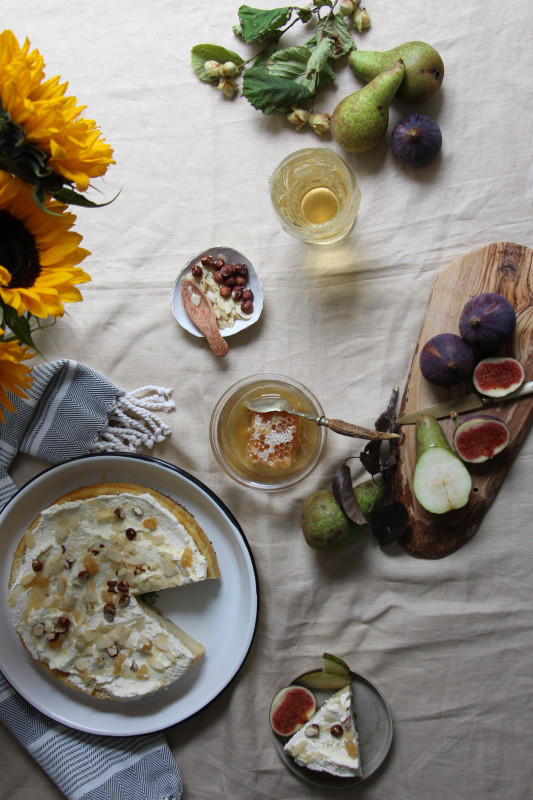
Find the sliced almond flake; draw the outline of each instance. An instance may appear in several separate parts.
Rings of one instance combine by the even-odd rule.
[[[156,656],[153,656],[147,659],[147,664],[153,669],[159,672],[164,671],[165,667],[162,661]]]
[[[169,647],[168,638],[162,634],[155,637],[153,642],[156,648],[163,652],[168,650]]]
[[[122,553],[114,548],[109,546],[105,552],[107,559],[117,564],[122,563]]]
[[[35,538],[32,532],[28,530],[25,534],[25,543],[27,548],[32,549],[35,545]]]
[[[34,574],[28,574],[26,575],[21,577],[20,581],[20,585],[24,587],[29,585],[33,582],[34,578]]]

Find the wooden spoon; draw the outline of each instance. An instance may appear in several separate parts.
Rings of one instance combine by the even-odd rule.
[[[202,289],[195,283],[188,279],[183,279],[181,285],[181,296],[184,308],[190,319],[203,334],[207,340],[211,349],[215,356],[222,357],[228,353],[229,348],[227,343],[220,333],[214,311],[210,303]]]

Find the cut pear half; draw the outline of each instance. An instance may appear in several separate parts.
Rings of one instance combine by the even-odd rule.
[[[430,513],[443,514],[451,510],[462,508],[468,502],[472,486],[470,474],[460,459],[450,451],[438,446],[428,448],[420,457],[415,468],[413,478],[413,491],[420,505]]]

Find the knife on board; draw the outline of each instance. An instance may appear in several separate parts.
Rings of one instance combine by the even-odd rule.
[[[433,416],[437,419],[443,419],[455,413],[459,414],[468,411],[491,406],[497,404],[524,397],[533,394],[533,381],[529,381],[523,385],[517,390],[502,397],[485,397],[476,393],[472,393],[462,397],[444,401],[407,414],[395,420],[397,425],[414,424],[419,416],[423,414],[429,414]]]

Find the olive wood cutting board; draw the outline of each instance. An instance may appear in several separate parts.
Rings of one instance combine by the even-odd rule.
[[[419,368],[419,353],[424,344],[436,334],[447,332],[459,334],[458,323],[463,306],[472,296],[488,291],[500,294],[510,302],[516,311],[517,323],[513,339],[497,351],[496,355],[514,355],[524,366],[527,380],[533,379],[533,249],[504,242],[491,244],[456,259],[445,268],[436,280],[431,292],[398,413],[398,417],[436,403],[475,391],[470,380],[448,388],[434,386],[424,379]],[[487,412],[505,421],[511,432],[511,443],[505,451],[483,464],[467,465],[472,477],[473,489],[467,506],[441,515],[430,514],[421,507],[413,493],[412,480],[416,460],[415,425],[404,425],[400,427],[399,458],[394,476],[394,498],[404,503],[408,512],[409,522],[407,531],[398,542],[414,556],[427,559],[442,558],[456,551],[472,538],[501,486],[526,436],[533,418],[533,396],[491,405]],[[450,442],[452,438],[454,423],[452,419],[439,420]]]

